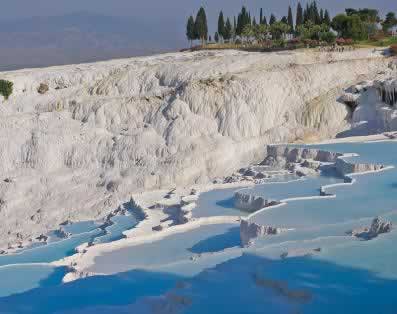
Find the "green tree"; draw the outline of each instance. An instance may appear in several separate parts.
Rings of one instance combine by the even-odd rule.
[[[289,6],[288,11],[288,15],[287,22],[290,27],[290,28],[291,33],[294,29],[294,24],[292,12],[291,6]]]
[[[349,8],[345,10],[347,16],[352,16],[357,15],[363,22],[367,22],[376,23],[380,21],[379,14],[378,10],[366,8],[357,10],[355,9]]]
[[[242,34],[242,37],[246,38],[247,43],[248,42],[250,38],[254,37],[255,33],[254,31],[254,27],[250,24],[246,24],[243,30],[241,36]]]
[[[358,14],[358,11],[355,9],[351,8],[347,8],[346,7],[345,12],[347,16],[351,16],[355,14]]]
[[[319,40],[321,41],[328,42],[326,43],[330,44],[334,43],[336,39],[336,35],[332,32],[329,31],[325,32],[320,32],[319,35]]]
[[[268,26],[263,24],[259,24],[254,27],[254,36],[258,43],[263,43],[267,38],[268,30]]]
[[[12,93],[13,91],[13,83],[9,81],[5,80],[0,80],[0,94],[3,95],[6,100],[7,100]]]
[[[336,31],[337,31],[339,36],[342,37],[347,37],[348,31],[348,24],[349,16],[348,16],[345,14],[339,14],[335,16],[332,21],[332,28]]]
[[[233,29],[229,18],[228,17],[226,21],[225,28],[224,38],[227,42],[228,41],[232,38],[233,34]]]
[[[355,40],[362,40],[368,38],[368,22],[363,21],[359,14],[345,15],[347,14],[339,14],[335,16],[332,22],[332,27],[338,32],[339,36],[346,38],[351,38]]]
[[[201,7],[198,12],[197,15],[195,22],[195,30],[196,38],[200,39],[202,43],[203,46],[208,37],[208,30],[207,19],[205,11],[203,7]]]
[[[329,28],[330,27],[325,24],[318,25],[314,24],[311,20],[309,20],[304,24],[299,26],[298,30],[300,35],[305,39],[317,40],[321,40],[321,35],[325,36],[324,34],[329,32]]]
[[[266,16],[264,16],[262,22],[262,24],[267,26],[268,24]]]
[[[263,24],[263,10],[264,9],[260,8],[260,19],[259,24]]]
[[[251,20],[250,15],[247,11],[245,7],[243,6],[241,11],[238,16],[237,21],[236,34],[238,35],[242,35],[243,30],[246,25],[251,24]]]
[[[393,12],[388,12],[386,15],[386,17],[382,25],[383,26],[383,30],[386,32],[392,27],[397,25],[397,21],[396,14]]]
[[[324,12],[324,16],[323,23],[329,26],[331,25],[331,20],[328,10],[325,10]]]
[[[359,15],[354,15],[349,17],[348,22],[348,28],[347,37],[353,38],[355,40],[360,40],[367,39],[368,35],[368,30],[365,22],[363,22]]]
[[[272,25],[277,22],[277,19],[274,14],[271,14],[269,22],[269,25]]]
[[[232,32],[232,36],[234,42],[236,40],[237,32],[237,25],[236,18],[234,15],[233,25]]]
[[[316,25],[320,25],[322,22],[320,18],[319,10],[318,9],[317,2],[315,1],[313,1],[312,6],[312,17],[313,21]]]
[[[310,8],[309,3],[307,3],[303,13],[303,24],[309,21],[310,19]]]
[[[296,28],[301,25],[303,24],[303,9],[300,2],[299,1],[297,6],[296,21]]]
[[[195,22],[193,16],[190,16],[188,19],[187,25],[186,28],[186,36],[189,41],[191,46],[194,39],[196,39],[195,36]]]
[[[219,41],[219,36],[218,32],[215,32],[214,37],[215,42],[218,43]]]
[[[274,22],[270,27],[270,33],[272,34],[272,38],[278,40],[282,38],[284,34],[288,33],[290,28],[289,29],[289,25],[280,21],[281,22]]]
[[[225,32],[225,24],[223,12],[222,11],[219,13],[218,22],[218,35],[222,38],[224,38]]]
[[[320,12],[320,23],[322,24],[324,21],[324,11],[321,7]]]

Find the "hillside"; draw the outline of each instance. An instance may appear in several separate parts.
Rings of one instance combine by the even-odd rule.
[[[260,158],[263,144],[327,139],[349,128],[350,109],[337,101],[342,89],[366,79],[370,79],[388,67],[389,60],[371,50],[363,49],[344,53],[324,53],[303,51],[264,54],[232,51],[215,52],[179,53],[95,63],[0,73],[0,77],[14,82],[14,92],[8,101],[0,101],[0,171],[2,175],[0,186],[0,218],[5,226],[0,231],[0,247],[41,234],[66,220],[76,220],[102,217],[128,199],[131,193],[162,188],[205,182],[224,175]],[[37,92],[40,84],[48,85],[49,89],[44,95]]]

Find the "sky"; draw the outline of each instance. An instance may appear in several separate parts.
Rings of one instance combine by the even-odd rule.
[[[34,15],[39,16],[60,15],[77,11],[86,11],[116,16],[123,15],[141,18],[143,13],[150,14],[151,18],[172,19],[178,16],[194,12],[197,7],[204,5],[208,11],[217,11],[222,8],[231,13],[237,12],[243,4],[250,8],[258,8],[262,7],[277,14],[284,14],[285,8],[290,4],[295,7],[298,0],[206,0],[103,0],[14,0],[10,1],[3,1],[0,12],[0,18],[12,19],[23,17],[28,17]],[[397,2],[393,0],[318,0],[317,2],[322,6],[327,8],[334,13],[341,11],[346,7],[377,7],[380,11],[385,12],[391,10],[397,11]]]
[[[209,21],[210,35],[216,31],[217,18],[220,10],[227,16],[237,15],[243,4],[251,11],[251,15],[259,15],[259,9],[262,7],[267,18],[273,13],[280,18],[287,13],[288,4],[295,10],[298,0],[33,0],[14,0],[1,2],[0,18],[0,70],[18,68],[28,66],[38,66],[100,60],[117,57],[141,55],[181,49],[188,45],[185,35],[185,25],[189,15],[195,15],[200,5],[205,7]],[[343,11],[347,7],[363,8],[364,7],[377,8],[382,15],[390,11],[397,12],[397,0],[318,0],[318,6],[328,9],[332,15]],[[47,18],[61,15],[61,18]],[[305,6],[306,0],[300,1]],[[118,19],[123,20],[119,24]]]
[[[176,36],[183,37],[185,29],[184,28],[187,17],[191,14],[195,14],[198,8],[203,5],[206,9],[212,34],[215,30],[216,21],[219,10],[223,10],[226,15],[236,15],[243,4],[253,12],[259,13],[259,8],[263,8],[267,16],[274,12],[279,17],[286,15],[288,4],[295,8],[298,0],[34,0],[13,0],[11,1],[2,1],[0,13],[0,20],[5,19],[15,19],[36,16],[43,16],[60,15],[82,11],[106,15],[131,17],[139,21],[152,21],[156,24],[163,23],[162,27],[170,31],[174,31]],[[343,12],[345,7],[371,7],[378,8],[380,12],[384,14],[389,11],[397,11],[397,0],[318,0],[319,6],[326,8],[333,14]],[[302,0],[303,5],[307,0]]]

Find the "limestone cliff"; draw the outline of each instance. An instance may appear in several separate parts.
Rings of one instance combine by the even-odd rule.
[[[103,216],[129,198],[131,193],[151,189],[202,182],[229,173],[262,157],[262,144],[331,137],[346,128],[350,109],[336,100],[339,90],[374,75],[388,66],[388,60],[369,49],[343,53],[295,52],[267,53],[250,53],[233,51],[180,53],[96,63],[0,73],[0,78],[14,82],[14,92],[8,100],[0,100],[0,218],[2,225],[0,232],[0,246],[40,234],[46,229],[52,229],[65,220],[90,219]]]

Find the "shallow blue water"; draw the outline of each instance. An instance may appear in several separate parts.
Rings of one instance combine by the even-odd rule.
[[[40,287],[47,287],[59,285],[62,281],[63,276],[64,276],[67,270],[62,267],[58,267],[42,264],[27,264],[23,265],[13,265],[0,267],[0,297],[2,297],[26,291]]]
[[[218,224],[214,225],[203,226],[186,232],[170,235],[159,241],[154,241],[131,247],[127,247],[104,254],[95,258],[95,265],[89,271],[99,272],[97,273],[121,272],[136,268],[143,268],[148,267],[153,268],[181,261],[186,260],[195,255],[220,251],[230,247],[239,246],[240,244],[239,229],[238,225],[232,224]]]
[[[41,288],[14,298],[0,299],[0,306],[18,310],[10,313],[21,313],[21,304],[31,304],[33,310],[42,309],[43,313],[51,313],[57,310],[78,309],[83,306],[127,304],[135,301],[137,297],[150,296],[161,294],[172,288],[182,278],[189,281],[189,285],[178,290],[178,294],[188,297],[193,301],[184,313],[301,313],[312,314],[335,313],[370,313],[395,314],[397,303],[395,296],[397,289],[396,243],[397,235],[396,230],[370,241],[361,241],[346,234],[350,230],[370,225],[373,218],[379,215],[397,225],[397,170],[393,169],[378,173],[356,176],[357,183],[327,189],[337,198],[293,201],[284,206],[266,210],[251,218],[254,222],[295,229],[278,235],[260,238],[248,249],[240,248],[239,225],[224,224],[201,227],[193,230],[99,256],[92,270],[100,272],[129,271],[124,275],[106,278],[99,277],[80,281],[63,287],[58,285],[57,276],[52,276],[49,268],[38,269],[26,264],[20,274],[28,279],[24,290],[31,289],[48,277],[49,289]],[[317,145],[313,147],[340,152],[357,153],[361,156],[350,159],[356,162],[370,162],[397,166],[397,142],[380,142],[378,143]],[[318,195],[320,186],[340,182],[337,178],[321,176],[301,181],[279,184],[257,186],[246,191],[276,199]],[[246,214],[233,208],[232,197],[237,189],[211,191],[201,195],[197,207],[193,211],[194,217],[240,215]],[[309,291],[310,301],[287,300],[278,290],[259,285],[255,278],[260,278],[282,281],[291,291],[300,290]],[[100,241],[109,241],[120,238],[122,228],[130,228],[135,222],[120,217],[119,225],[114,227],[112,234],[96,238]],[[65,247],[61,245],[53,251],[43,251],[40,258],[28,254],[23,261],[38,260],[65,254]],[[67,298],[58,304],[51,301],[52,292]],[[322,249],[311,256],[299,255],[302,250],[311,251],[318,248]],[[12,293],[12,285],[4,287],[0,286],[1,291]],[[280,258],[286,251],[292,256],[296,251],[297,257]],[[112,287],[129,287],[125,290],[117,288],[117,293],[111,292]],[[8,276],[7,269],[0,269],[0,275]]]
[[[291,182],[271,184],[258,185],[251,189],[247,189],[242,191],[254,195],[263,196],[267,199],[277,200],[281,200],[291,198],[313,196],[319,196],[321,186],[343,182],[343,179],[330,176],[321,175],[314,177],[310,177],[300,180],[296,180]]]
[[[76,247],[84,243],[94,241],[98,243],[103,243],[116,240],[122,238],[122,232],[136,226],[137,222],[136,218],[131,215],[126,216],[116,216],[111,219],[114,224],[106,228],[106,232],[98,228],[99,224],[92,221],[88,221],[75,223],[61,227],[64,231],[72,234],[71,238],[62,239],[49,235],[53,239],[46,245],[42,244],[26,248],[15,254],[4,255],[0,256],[0,278],[6,279],[0,283],[0,296],[7,296],[11,294],[24,292],[37,287],[46,287],[50,285],[56,285],[60,284],[65,273],[65,269],[51,266],[48,263],[55,261],[74,254]]]
[[[248,212],[244,212],[234,207],[233,197],[236,191],[241,188],[232,188],[234,189],[215,190],[200,194],[197,205],[192,212],[192,217],[196,218],[216,216],[246,216]]]
[[[74,253],[74,249],[78,246],[83,243],[92,241],[95,237],[103,233],[103,231],[98,229],[93,230],[93,231],[73,236],[69,238],[36,248],[24,251],[20,253],[16,254],[4,255],[0,256],[0,266],[12,264],[33,263],[47,263],[61,259],[65,257]]]
[[[118,240],[122,238],[123,236],[122,232],[130,229],[136,226],[138,223],[137,219],[132,215],[120,215],[122,216],[117,216],[110,218],[113,223],[112,225],[106,228],[106,234],[95,239],[94,243],[104,243]]]
[[[214,190],[200,194],[197,205],[192,212],[192,217],[196,218],[218,216],[247,216],[249,213],[245,211],[242,211],[234,207],[234,202],[233,197],[236,192],[243,189],[239,187],[227,189]],[[296,181],[298,178],[294,175],[278,175],[271,178],[265,180],[266,184],[257,186],[253,188],[247,188],[247,190],[258,191],[259,194],[261,194],[261,188],[265,189],[270,188],[268,189],[279,190],[276,183],[276,188],[272,188],[272,183],[286,182],[291,181]]]
[[[74,223],[64,226],[62,226],[62,228],[65,232],[73,234],[79,234],[92,231],[93,230],[98,228],[100,224],[93,221],[81,221],[83,222],[78,222]]]

